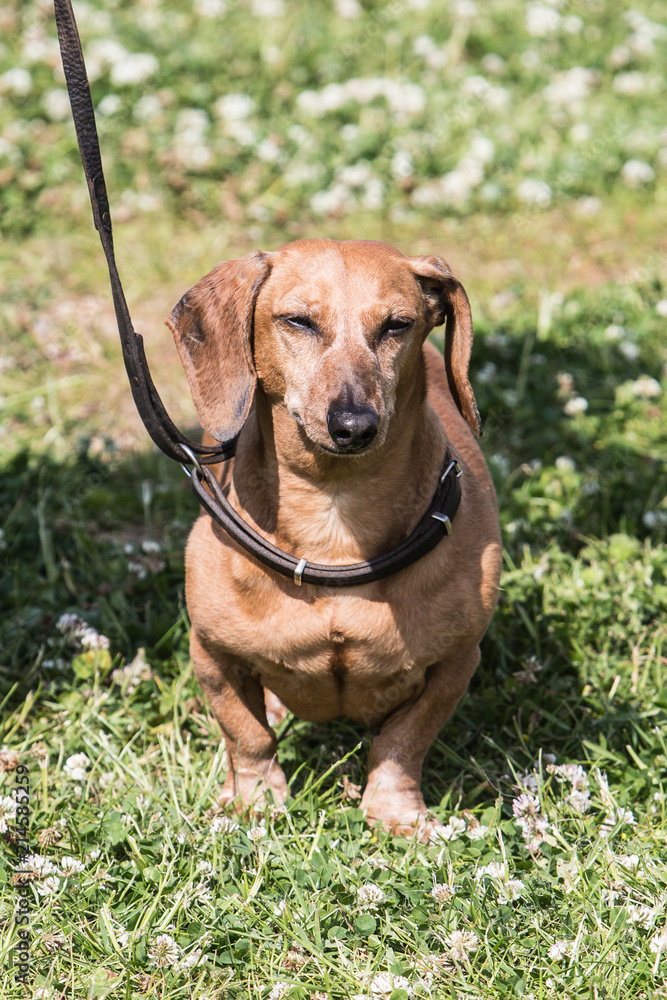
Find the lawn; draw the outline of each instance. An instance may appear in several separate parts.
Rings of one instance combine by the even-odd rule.
[[[145,336],[153,375],[173,419],[196,434],[194,411],[163,317],[191,284],[219,260],[307,236],[380,238],[409,253],[442,253],[471,296],[476,333],[471,377],[485,426],[484,447],[500,500],[505,555],[501,597],[471,689],[427,756],[423,790],[445,833],[429,845],[392,837],[368,827],[357,805],[371,734],[344,721],[318,726],[289,717],[282,723],[279,756],[291,789],[285,809],[242,818],[220,812],[215,799],[227,765],[214,721],[191,672],[183,588],[183,545],[198,509],[179,467],[152,449],[135,413],[122,367],[103,258],[90,217],[47,0],[6,0],[0,13],[0,494],[2,563],[0,637],[0,994],[10,1000],[279,998],[488,1000],[507,997],[634,1000],[667,997],[667,477],[665,473],[667,361],[667,133],[664,114],[667,4],[641,0],[630,10],[608,1],[322,0],[89,0],[76,5],[97,110],[119,262],[135,325]],[[28,776],[30,796],[27,863],[15,806]],[[30,985],[15,980],[25,929],[30,931]]]

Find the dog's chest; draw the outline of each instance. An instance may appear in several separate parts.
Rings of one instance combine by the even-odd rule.
[[[320,721],[345,715],[367,724],[378,722],[396,706],[419,693],[423,687],[426,668],[434,661],[428,623],[413,619],[408,628],[391,602],[352,593],[319,594],[311,600],[273,591],[270,600],[262,600],[259,594],[250,602],[247,592],[234,594],[237,600],[231,601],[228,589],[226,612],[218,640],[250,664],[257,679],[274,693],[299,717]]]
[[[377,608],[370,614],[363,601],[348,603],[336,598],[319,602],[320,607],[312,608],[310,615],[303,610],[292,628],[285,620],[250,658],[255,674],[263,685],[275,692],[288,707],[300,717],[321,720],[343,715],[369,723],[379,720],[398,704],[415,694],[423,684],[424,669],[416,664],[400,635],[388,607]]]

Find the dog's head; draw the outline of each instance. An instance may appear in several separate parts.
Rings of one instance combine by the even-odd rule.
[[[381,445],[393,417],[408,399],[420,361],[422,343],[430,331],[446,320],[445,361],[449,385],[456,404],[475,434],[480,435],[481,423],[467,373],[472,341],[472,321],[466,292],[439,257],[407,257],[385,243],[366,241],[305,240],[292,243],[272,253],[258,253],[220,264],[184,295],[168,319],[202,426],[220,441],[238,434],[249,413],[257,379],[272,405],[284,406],[314,447],[338,455],[356,455]]]

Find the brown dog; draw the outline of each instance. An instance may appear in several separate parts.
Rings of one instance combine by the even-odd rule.
[[[384,554],[402,541],[423,516],[434,493],[447,444],[462,467],[462,497],[451,535],[413,565],[382,581],[339,589],[294,584],[251,558],[206,515],[192,529],[186,552],[186,598],[192,624],[191,651],[195,672],[225,736],[230,768],[219,799],[245,807],[269,790],[279,805],[286,797],[286,780],[276,758],[276,739],[267,719],[265,695],[272,691],[297,716],[318,722],[342,716],[382,728],[371,747],[368,782],[361,803],[369,818],[398,833],[427,835],[426,808],[420,789],[422,761],[432,741],[464,693],[479,660],[479,645],[497,600],[501,553],[496,502],[492,484],[474,435],[479,434],[479,418],[467,371],[473,335],[468,297],[443,260],[435,257],[407,257],[384,243],[366,241],[306,240],[220,264],[186,294],[168,319],[203,427],[219,441],[241,432],[233,468],[225,477],[229,501],[256,530],[291,555],[327,565],[353,563]],[[446,362],[425,339],[447,317]]]

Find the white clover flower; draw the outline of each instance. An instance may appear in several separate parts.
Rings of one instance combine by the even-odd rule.
[[[101,849],[95,848],[90,851],[86,857],[86,860],[90,862],[95,861],[101,856]]]
[[[517,186],[517,196],[522,203],[529,205],[533,205],[539,207],[546,207],[551,203],[552,195],[552,189],[547,183],[538,179],[530,178],[526,178]]]
[[[464,172],[456,169],[443,175],[439,183],[440,195],[439,200],[458,208],[464,208],[472,192],[472,186]],[[422,201],[420,192],[424,189],[421,188],[414,192],[416,204],[428,204],[429,199]],[[430,185],[423,186],[428,189]]]
[[[580,814],[584,814],[588,809],[590,805],[590,792],[587,790],[577,790],[575,789],[566,796],[566,801],[574,811]]]
[[[212,834],[229,834],[234,832],[240,828],[238,823],[236,823],[226,816],[215,816],[212,822],[210,829]]]
[[[629,923],[638,925],[645,929],[649,929],[653,921],[655,914],[653,910],[648,905],[641,903],[636,904],[627,904],[627,918]]]
[[[472,841],[485,840],[490,831],[489,827],[482,824],[478,824],[475,826],[469,826],[466,832],[468,838]]]
[[[656,398],[661,395],[662,391],[660,384],[656,379],[643,374],[642,376],[632,383],[632,390],[635,396],[642,398]]]
[[[116,86],[127,86],[136,85],[143,82],[156,73],[159,68],[159,62],[153,53],[133,53],[125,55],[121,60],[114,63],[111,68],[110,75],[111,82]]]
[[[479,940],[476,934],[470,931],[455,930],[448,935],[444,942],[447,947],[452,958],[457,961],[463,961],[468,959],[470,954],[476,950]]]
[[[161,553],[161,546],[159,542],[147,539],[143,541],[141,547],[143,552],[147,554],[157,553]],[[208,123],[208,116],[206,116],[205,112],[200,112],[203,116],[202,132],[205,129]]]
[[[80,640],[82,647],[95,650],[104,649],[108,649],[110,644],[108,637],[99,633],[95,629],[88,627],[80,634]]]
[[[610,53],[607,59],[608,65],[613,69],[619,69],[626,65],[632,60],[633,56],[632,50],[626,45],[622,45],[614,48]]]
[[[365,185],[361,200],[362,206],[371,211],[376,211],[384,204],[384,186],[382,181],[378,177],[373,177]]]
[[[78,616],[72,613],[65,613],[60,616],[56,622],[56,626],[60,632],[66,635],[71,634],[76,634],[87,627],[86,623]]]
[[[598,78],[598,74],[594,70],[577,66],[563,72],[556,73],[543,93],[546,100],[553,105],[562,106],[568,106],[575,102],[585,100],[589,94],[591,88]]]
[[[71,756],[66,760],[63,769],[66,775],[72,780],[82,782],[86,780],[86,769],[91,762],[85,753],[79,753]]]
[[[260,824],[251,828],[247,831],[247,835],[250,840],[254,842],[258,842],[266,836],[268,831],[267,831],[265,826]]]
[[[381,888],[373,883],[366,883],[357,890],[357,902],[360,907],[374,908],[379,904],[384,902],[385,897]]]
[[[393,176],[399,179],[404,179],[413,176],[415,167],[414,163],[414,159],[411,153],[406,150],[398,150],[392,159],[391,164],[391,169]]]
[[[334,7],[337,15],[345,20],[355,20],[362,14],[363,9],[357,0],[334,0]]]
[[[667,931],[662,931],[664,932],[655,935],[652,939],[649,946],[652,953],[660,955],[667,950]]]
[[[577,15],[569,15],[563,19],[563,27],[568,34],[575,35],[580,34],[584,26],[584,21]]]
[[[501,901],[507,902],[514,901],[520,897],[524,888],[523,884],[520,880],[514,879],[509,879],[500,883],[498,887],[498,894]]]
[[[310,205],[313,211],[318,214],[327,215],[352,209],[356,204],[355,200],[347,186],[339,183],[326,190],[315,193],[310,200]]]
[[[180,955],[180,948],[174,939],[169,934],[161,934],[156,937],[149,952],[149,956],[151,963],[159,968],[167,967],[176,964]]]
[[[63,856],[60,861],[60,865],[61,873],[65,876],[76,875],[85,871],[85,865],[78,859],[71,856]]]
[[[227,122],[245,121],[255,109],[255,101],[248,95],[244,93],[234,93],[225,95],[217,100],[214,105],[215,114],[220,118]]]
[[[642,519],[645,526],[650,530],[657,528],[661,528],[667,525],[667,510],[649,510],[643,514]]]
[[[623,868],[627,868],[631,871],[635,871],[639,866],[639,854],[619,854],[614,859],[615,863]]]
[[[133,111],[133,117],[140,122],[148,122],[156,120],[163,113],[163,105],[159,98],[154,94],[146,94],[139,99],[135,105]],[[124,550],[127,554],[131,554],[134,550],[134,546],[130,543],[124,546]]]
[[[252,12],[256,17],[275,18],[282,17],[285,13],[285,5],[283,0],[252,0]]]
[[[360,188],[371,178],[372,172],[369,164],[365,160],[361,162],[339,168],[336,172],[337,179],[342,183],[352,188]]]
[[[0,93],[5,92],[13,93],[18,96],[24,96],[31,92],[33,83],[31,75],[26,69],[15,67],[0,75]]]
[[[52,121],[63,121],[68,119],[70,114],[70,105],[67,91],[63,88],[54,88],[44,93],[42,100],[48,118]]]
[[[524,789],[531,794],[535,794],[539,790],[540,784],[540,777],[533,771],[524,773],[518,772],[516,775],[516,782],[518,786]]]
[[[588,408],[589,405],[587,400],[583,397],[579,396],[575,396],[575,397],[567,401],[564,407],[565,414],[572,417],[585,412]]]
[[[554,942],[548,950],[548,957],[555,961],[560,961],[561,959],[570,955],[572,948],[572,942],[564,939],[562,939]]]
[[[453,897],[455,890],[448,885],[435,882],[431,891],[432,896],[438,903],[448,903]]]
[[[454,816],[449,816],[449,822],[445,825],[436,826],[430,838],[433,841],[441,840],[448,841],[453,841],[466,831],[466,822]]]
[[[530,851],[537,850],[542,841],[546,839],[546,833],[550,825],[545,815],[539,813],[539,799],[535,796],[524,793],[513,801],[513,810],[515,817],[515,821],[522,831],[523,836]]]
[[[514,799],[512,805],[514,817],[523,817],[531,815],[538,815],[541,811],[539,799],[535,795],[531,795],[526,793],[523,793]]]
[[[495,154],[495,145],[493,141],[480,133],[473,135],[469,150],[470,157],[484,164],[491,162]]]
[[[555,33],[558,30],[561,20],[560,16],[556,10],[541,3],[534,2],[527,5],[526,14],[526,27],[529,34],[534,37],[543,38]]]
[[[442,69],[448,63],[448,57],[445,50],[438,47],[433,39],[430,35],[420,35],[415,40],[413,44],[413,52],[424,60],[429,67],[436,70]]]
[[[226,6],[226,0],[195,0],[194,6],[196,13],[203,18],[212,19],[224,13]]]
[[[179,960],[176,967],[177,971],[186,971],[195,967],[200,963],[202,956],[201,948],[195,947],[186,955]]]
[[[38,854],[32,854],[24,857],[21,866],[22,869],[34,872],[38,874],[42,877],[48,876],[57,873],[57,867],[50,859]]]
[[[290,989],[290,984],[280,981],[275,983],[271,991],[268,996],[267,1000],[281,1000]]]
[[[556,776],[558,781],[567,780],[577,789],[582,789],[588,786],[588,777],[582,766],[569,763],[571,764],[554,765],[552,764],[548,765],[548,771]]]
[[[628,360],[632,361],[637,359],[639,355],[639,347],[633,342],[627,340],[620,343],[618,347],[619,352]]]
[[[51,990],[47,987],[38,987],[33,994],[33,1000],[51,1000],[53,994]]]
[[[495,879],[506,881],[508,875],[507,866],[504,862],[499,862],[491,861],[488,865],[479,867],[476,872],[475,877],[479,880],[487,875]]]
[[[207,876],[211,876],[214,872],[214,869],[212,865],[209,861],[203,859],[198,862],[197,870]]]
[[[610,906],[615,906],[617,901],[622,898],[623,894],[617,889],[604,887],[601,891],[601,901]]]
[[[667,318],[667,299],[660,299],[656,304],[655,309],[658,315],[663,318]]]
[[[5,796],[0,799],[0,833],[5,833],[9,830],[9,825],[8,821],[14,821],[16,817],[16,811],[17,807],[16,802],[13,796]]]
[[[644,161],[636,159],[630,159],[624,165],[621,171],[621,177],[625,184],[630,187],[638,187],[649,183],[655,179],[655,173],[652,167]]]
[[[617,825],[628,825],[633,826],[637,824],[633,812],[630,810],[618,809],[613,807],[608,810],[608,812],[603,822],[600,832],[601,836],[608,836]]]
[[[626,96],[638,96],[644,93],[647,88],[647,80],[644,73],[637,71],[629,71],[615,76],[613,82],[613,88],[616,93]]]
[[[379,973],[374,976],[370,983],[370,988],[371,994],[375,997],[388,997],[395,990],[402,989],[407,991],[411,997],[413,991],[410,982],[406,977],[386,972],[388,973]]]
[[[570,130],[570,136],[573,142],[580,144],[587,142],[591,135],[591,130],[589,125],[584,122],[576,122]]]
[[[60,880],[57,875],[50,875],[35,885],[39,895],[46,896],[55,894],[60,889]]]
[[[598,214],[602,207],[602,200],[594,196],[584,196],[576,200],[575,206],[577,213],[584,218],[591,218]]]
[[[410,115],[419,113],[424,109],[426,102],[426,96],[422,87],[415,83],[409,82],[403,82],[387,79],[385,81],[384,92],[390,111],[394,113]]]
[[[259,158],[265,162],[277,162],[284,157],[283,151],[276,141],[270,138],[266,138],[256,146],[256,153]]]

